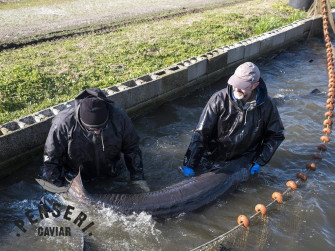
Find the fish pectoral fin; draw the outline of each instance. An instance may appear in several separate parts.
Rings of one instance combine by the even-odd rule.
[[[44,189],[50,192],[55,193],[64,193],[68,191],[70,187],[70,185],[66,186],[59,187],[49,182],[42,179],[35,179],[42,187]]]

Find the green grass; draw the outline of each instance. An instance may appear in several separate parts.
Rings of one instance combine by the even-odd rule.
[[[305,17],[305,13],[293,9],[282,3],[278,3],[271,8],[259,10],[257,6],[250,9],[250,15],[242,7],[218,9],[162,21],[129,26],[115,32],[107,34],[94,34],[43,43],[18,49],[4,51],[0,53],[0,124],[4,123],[74,98],[81,90],[91,87],[103,88],[156,71],[188,58],[199,55],[221,46],[233,43],[287,24],[295,20]]]

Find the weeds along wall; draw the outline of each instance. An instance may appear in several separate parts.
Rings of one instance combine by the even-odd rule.
[[[297,41],[314,36],[322,36],[322,21],[321,16],[298,21],[275,30],[226,46],[220,47],[202,55],[190,58],[164,69],[103,89],[106,96],[112,100],[118,105],[125,109],[130,116],[137,115],[181,94],[210,84],[232,73],[236,66],[245,61],[250,61],[279,50]],[[21,167],[42,151],[50,127],[52,118],[61,111],[69,107],[74,106],[74,100],[72,100],[7,123],[0,126],[0,178]]]

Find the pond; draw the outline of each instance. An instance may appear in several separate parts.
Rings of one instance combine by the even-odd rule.
[[[279,148],[269,164],[262,168],[259,174],[241,185],[236,191],[197,211],[162,220],[156,220],[144,212],[137,215],[126,216],[107,208],[89,208],[72,201],[67,201],[60,197],[54,197],[61,205],[61,216],[41,220],[36,208],[43,191],[34,179],[38,175],[42,162],[42,156],[37,157],[35,161],[3,180],[0,186],[0,206],[1,234],[0,241],[2,250],[23,250],[27,248],[37,250],[80,250],[84,244],[87,250],[190,250],[228,231],[237,225],[237,218],[241,213],[250,216],[254,214],[254,206],[259,203],[266,204],[270,203],[272,193],[276,191],[282,192],[286,190],[285,183],[289,180],[298,180],[295,176],[298,171],[306,172],[305,165],[318,150],[324,117],[326,96],[328,89],[328,81],[326,53],[323,41],[319,38],[307,42],[295,45],[277,54],[259,59],[255,62],[259,67],[271,97],[275,98],[285,127],[285,140]],[[308,180],[301,185],[297,191],[288,193],[283,204],[274,204],[269,210],[267,216],[256,216],[248,229],[241,228],[221,241],[222,246],[216,245],[212,250],[265,250],[335,250],[335,216],[332,212],[335,208],[335,177],[334,160],[335,148],[331,136],[331,141],[321,161],[316,161],[317,168],[316,172],[308,172]],[[134,123],[140,137],[146,177],[151,190],[156,190],[185,179],[178,170],[201,112],[207,101],[213,93],[224,87],[226,78],[212,85],[167,102],[158,108],[136,119]],[[71,236],[45,236],[45,229],[54,226],[71,228]],[[95,222],[83,235],[82,231],[84,224],[80,227],[73,222],[82,211],[87,217],[86,223]],[[24,214],[29,210],[38,222],[32,225]],[[26,232],[22,232],[13,222],[17,220],[23,220]],[[74,207],[72,215],[68,215],[67,219],[63,217],[69,205]],[[321,93],[311,93],[316,87]]]

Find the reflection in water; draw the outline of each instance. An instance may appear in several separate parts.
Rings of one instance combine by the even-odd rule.
[[[285,127],[286,139],[268,165],[262,168],[260,174],[241,186],[237,191],[200,210],[162,221],[156,221],[144,212],[138,215],[124,216],[100,205],[96,208],[86,208],[74,201],[66,201],[59,198],[64,206],[71,204],[75,208],[74,215],[81,211],[86,213],[89,219],[95,223],[91,230],[92,236],[85,235],[85,245],[93,250],[188,250],[204,243],[229,230],[236,225],[237,216],[241,214],[251,215],[257,203],[269,204],[273,191],[284,191],[286,180],[296,180],[295,175],[297,171],[304,171],[305,164],[316,150],[321,134],[328,79],[324,46],[321,39],[296,46],[279,54],[256,61],[268,86],[269,95],[275,98]],[[255,219],[248,230],[243,229],[224,240],[223,246],[232,250],[329,250],[335,249],[335,235],[334,231],[335,217],[332,212],[335,206],[334,197],[335,193],[334,146],[330,142],[329,150],[323,154],[324,159],[317,163],[317,171],[309,175],[308,180],[281,205],[275,204],[266,215]],[[135,125],[141,139],[146,178],[152,191],[185,179],[178,170],[201,112],[209,97],[216,91],[224,87],[224,80],[213,85],[168,102],[157,109],[135,120]],[[37,158],[35,162],[4,180],[0,188],[1,197],[0,201],[1,239],[1,245],[5,250],[12,249],[14,241],[16,250],[23,250],[27,244],[37,250],[43,250],[51,245],[56,249],[78,250],[83,243],[81,229],[61,218],[40,221],[32,227],[23,215],[27,209],[35,210],[42,193],[40,188],[34,180],[41,164],[41,158]],[[69,223],[74,235],[70,237],[36,237],[36,227],[41,226],[64,225]],[[17,219],[24,219],[28,231],[16,237],[18,230],[13,223]],[[321,93],[310,94],[316,87]],[[128,182],[126,178],[120,184]],[[212,250],[219,250],[217,246]]]

